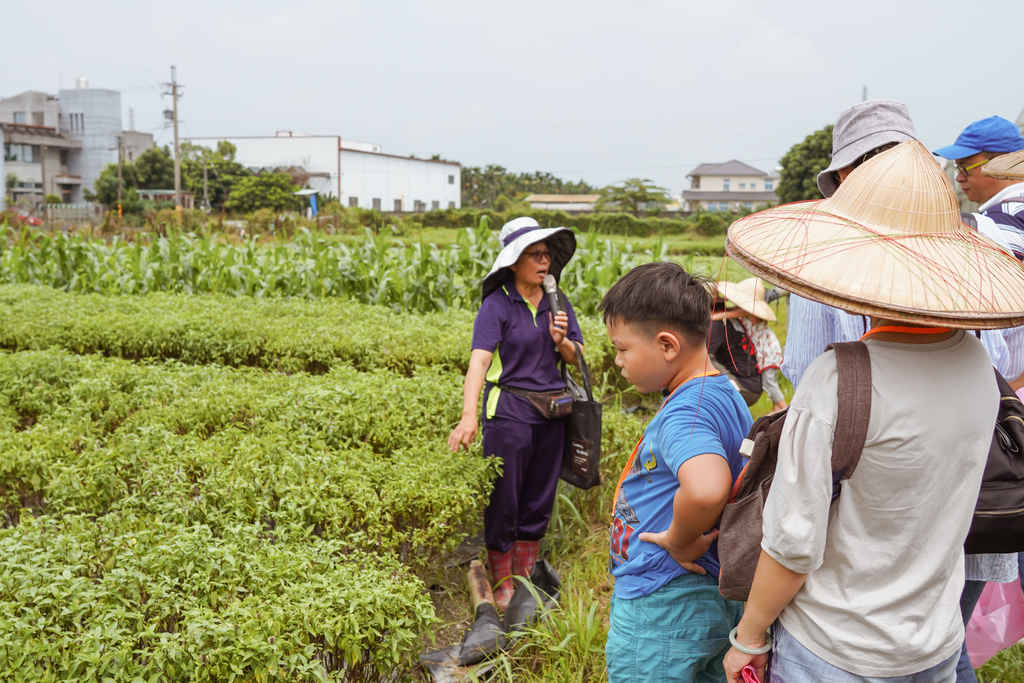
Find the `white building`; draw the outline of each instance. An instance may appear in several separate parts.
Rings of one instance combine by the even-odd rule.
[[[117,163],[118,137],[131,136],[132,153],[152,146],[152,136],[146,133],[122,133],[120,95],[117,91],[89,88],[87,79],[79,78],[75,89],[61,89],[57,96],[38,91],[27,91],[15,96],[0,100],[0,125],[6,126],[5,156],[8,163],[7,172],[16,175],[18,180],[10,192],[30,202],[41,202],[45,195],[57,195],[65,202],[82,202],[84,189],[91,190],[104,167],[110,163]]]
[[[81,141],[81,152],[68,156],[67,169],[69,175],[81,177],[80,185],[73,187],[70,200],[74,202],[81,202],[83,188],[92,189],[102,170],[110,163],[118,163],[118,139],[122,130],[120,92],[88,87],[88,82],[80,77],[77,88],[60,90],[58,94],[61,111],[61,133],[72,140]]]
[[[193,144],[215,149],[219,141],[227,141],[236,147],[235,160],[246,167],[261,169],[303,169],[311,188],[337,197],[343,206],[376,209],[385,212],[408,212],[461,207],[461,165],[454,162],[422,159],[384,154],[379,145],[345,140],[339,136],[303,135],[280,131],[276,136],[252,137],[203,137],[186,139]]]
[[[736,211],[742,209],[750,211],[762,206],[779,204],[776,190],[779,178],[736,160],[727,162],[714,164],[705,163],[700,165],[687,176],[691,179],[691,188],[683,192],[684,211],[690,212],[698,210],[711,211]]]

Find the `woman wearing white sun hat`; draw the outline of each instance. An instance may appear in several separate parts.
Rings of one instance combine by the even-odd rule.
[[[514,590],[509,576],[529,576],[552,511],[564,443],[565,419],[542,414],[526,396],[525,392],[555,392],[565,388],[558,363],[578,364],[575,342],[582,346],[582,334],[571,306],[564,296],[558,298],[563,310],[553,316],[542,286],[546,274],[557,279],[577,248],[574,233],[566,228],[541,228],[535,219],[523,217],[507,222],[498,234],[503,248],[482,284],[483,300],[474,324],[472,351],[465,382],[462,418],[447,440],[451,450],[469,446],[476,438],[478,398],[483,389],[483,454],[503,458],[502,474],[497,480],[485,513],[485,542],[496,604],[504,610]]]
[[[762,551],[744,614],[724,663],[730,681],[740,681],[740,671],[747,663],[763,669],[772,648],[772,681],[863,681],[887,678],[928,683],[953,680],[965,631],[958,604],[964,582],[963,544],[972,519],[1000,398],[988,354],[971,330],[1004,328],[1024,324],[1024,267],[1000,247],[963,224],[950,180],[918,141],[908,141],[867,161],[847,177],[830,199],[773,208],[741,219],[730,227],[726,249],[741,265],[767,281],[811,299],[871,318],[872,328],[864,337],[871,361],[871,409],[865,445],[854,474],[842,484],[842,495],[831,505],[832,477],[829,458],[838,408],[836,359],[832,353],[816,358],[796,391],[779,444],[778,465],[764,508]],[[774,645],[767,648],[767,627],[772,626]]]

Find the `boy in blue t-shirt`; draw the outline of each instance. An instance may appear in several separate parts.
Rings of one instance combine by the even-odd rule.
[[[718,589],[717,523],[744,462],[738,451],[753,421],[745,403],[728,379],[715,371],[705,351],[713,300],[705,281],[690,275],[675,263],[660,262],[638,266],[617,282],[599,304],[612,342],[617,351],[616,364],[641,393],[668,389],[670,393],[649,423],[620,480],[616,495],[610,542],[610,569],[616,580],[612,601],[606,655],[610,683],[625,681],[725,681],[722,659],[729,648],[728,634],[742,616],[742,603],[723,599]]]

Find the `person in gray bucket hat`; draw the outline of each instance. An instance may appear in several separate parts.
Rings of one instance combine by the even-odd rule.
[[[904,141],[918,139],[907,108],[904,104],[891,100],[870,100],[853,105],[841,113],[834,126],[832,159],[829,167],[819,173],[817,177],[818,188],[825,197],[831,197],[837,189],[843,177],[869,158]]]
[[[817,175],[817,186],[825,197],[831,197],[845,178],[864,161],[904,141],[916,139],[915,130],[906,105],[892,100],[869,100],[854,105],[840,113],[833,128],[833,150],[831,164]],[[796,388],[808,366],[831,342],[856,340],[870,328],[866,317],[851,314],[792,294],[789,298],[788,329],[781,372]]]

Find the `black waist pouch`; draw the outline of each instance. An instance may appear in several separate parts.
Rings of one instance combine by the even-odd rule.
[[[564,388],[556,391],[540,392],[529,391],[504,385],[498,385],[498,389],[526,398],[541,415],[550,420],[561,419],[571,414],[573,409],[573,396],[568,389]]]

